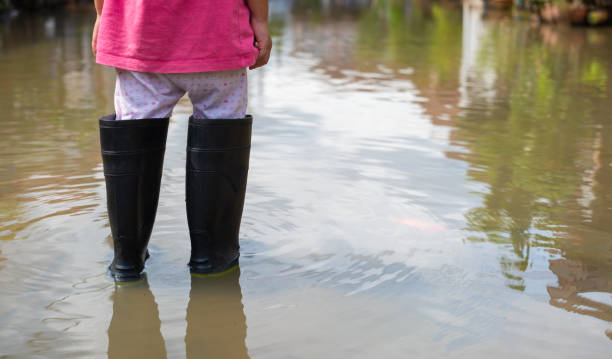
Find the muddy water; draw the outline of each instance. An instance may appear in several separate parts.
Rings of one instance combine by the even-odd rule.
[[[85,10],[11,19],[0,26],[0,357],[221,358],[348,358],[465,357],[480,358],[609,357],[612,344],[612,30],[538,26],[500,14],[473,9],[397,1],[348,1],[343,2],[271,1],[274,54],[269,67],[249,73],[250,111],[255,117],[251,168],[242,229],[241,269],[218,278],[190,277],[187,268],[189,245],[184,205],[184,165],[189,102],[182,100],[174,113],[170,127],[158,216],[151,240],[146,282],[116,287],[105,273],[112,256],[96,120],[112,110],[113,71],[94,65],[88,46],[93,14]]]

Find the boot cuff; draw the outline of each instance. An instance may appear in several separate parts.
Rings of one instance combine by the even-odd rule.
[[[124,120],[116,120],[116,115],[114,114],[104,116],[99,119],[99,124],[101,128],[117,128],[140,127],[145,127],[168,126],[169,118],[154,118],[146,119]]]

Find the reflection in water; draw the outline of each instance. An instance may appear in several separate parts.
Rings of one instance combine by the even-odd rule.
[[[245,359],[249,358],[245,342],[246,334],[246,323],[243,309],[241,289],[239,283],[240,271],[237,267],[222,275],[210,276],[192,275],[189,302],[186,313],[187,330],[184,339],[186,347],[187,358],[226,358]],[[108,357],[112,359],[123,358],[166,358],[166,346],[160,330],[161,323],[157,304],[146,279],[135,283],[115,285],[115,289],[111,297],[113,304],[113,314],[108,330]]]
[[[510,288],[525,291],[527,284],[523,274],[530,271],[536,261],[531,256],[550,253],[549,269],[558,277],[559,285],[547,287],[553,305],[608,320],[612,317],[612,306],[606,296],[612,295],[612,214],[611,177],[612,125],[607,117],[598,111],[608,103],[607,89],[612,68],[606,49],[612,45],[612,38],[589,38],[586,33],[573,32],[563,28],[556,33],[549,28],[516,28],[507,23],[484,23],[476,10],[464,10],[464,20],[470,19],[464,29],[464,62],[462,66],[464,114],[457,116],[453,139],[469,149],[470,154],[455,154],[471,163],[470,179],[489,184],[489,191],[482,194],[484,202],[482,207],[474,208],[466,213],[468,229],[474,233],[470,240],[497,243],[504,249],[501,260],[501,266]],[[589,298],[580,297],[579,293],[603,293]],[[558,37],[573,37],[571,43],[559,42]],[[586,52],[592,54],[587,59],[581,54]]]
[[[240,271],[238,267],[228,273],[218,276],[209,276],[191,275],[191,287],[187,312],[187,330],[185,339],[187,358],[221,358],[244,359],[249,358],[245,342],[246,334],[246,324],[243,309],[241,289],[239,283]]]
[[[582,203],[582,213],[571,216],[573,223],[561,237],[560,248],[565,251],[564,258],[551,260],[549,268],[558,278],[558,285],[547,287],[551,299],[550,304],[574,312],[593,316],[612,323],[612,256],[612,244],[609,236],[612,231],[612,126],[606,122],[606,126],[598,125],[599,131],[594,132],[593,147],[588,153],[591,157],[583,179],[585,183],[577,192],[579,197],[576,201]]]
[[[25,239],[40,229],[63,227],[70,216],[90,214],[97,206],[100,179],[96,167],[100,160],[97,127],[92,115],[112,106],[111,97],[114,81],[112,74],[94,65],[87,34],[91,25],[89,17],[61,13],[42,16],[22,16],[1,25],[0,30],[0,108],[2,112],[0,136],[0,240]]]
[[[166,358],[166,350],[164,340],[160,331],[161,323],[157,305],[146,278],[135,283],[115,285],[115,290],[112,296],[113,306],[113,315],[108,330],[108,359],[133,358]]]

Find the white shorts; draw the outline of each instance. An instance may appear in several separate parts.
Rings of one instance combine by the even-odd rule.
[[[116,68],[117,76],[114,99],[117,120],[143,119],[150,118],[164,118],[170,116],[174,107],[182,96],[187,93],[193,105],[193,116],[198,119],[224,119],[243,118],[246,112],[247,100],[247,83],[246,68],[226,71],[162,74],[131,71]]]

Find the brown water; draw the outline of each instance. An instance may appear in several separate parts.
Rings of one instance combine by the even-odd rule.
[[[88,10],[13,19],[0,25],[0,357],[221,358],[516,358],[610,358],[612,343],[612,30],[541,26],[500,14],[448,5],[428,5],[417,2],[363,0],[343,2],[271,1],[275,48],[268,67],[249,73],[250,110],[255,117],[251,168],[243,222],[240,270],[218,278],[189,277],[187,265],[189,245],[184,205],[184,164],[189,103],[184,99],[176,109],[170,127],[160,203],[147,266],[148,282],[116,287],[105,272],[112,257],[96,119],[112,110],[113,71],[95,65],[88,46],[93,16]]]

